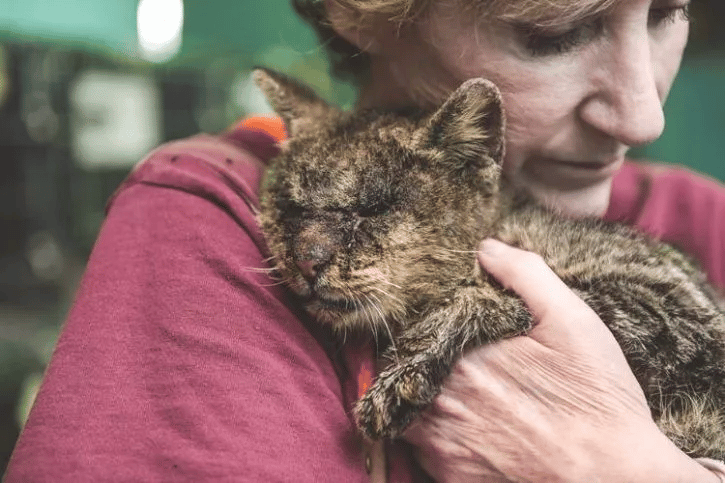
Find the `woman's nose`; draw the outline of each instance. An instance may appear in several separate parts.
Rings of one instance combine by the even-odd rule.
[[[614,39],[610,47],[593,68],[592,83],[593,89],[581,106],[580,115],[584,121],[609,136],[628,146],[637,146],[651,143],[660,136],[664,128],[664,114],[662,108],[664,93],[658,78],[658,65],[651,53],[649,36],[646,31],[640,34]]]

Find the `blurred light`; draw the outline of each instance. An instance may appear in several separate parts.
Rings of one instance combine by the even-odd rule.
[[[36,372],[29,375],[23,380],[18,401],[16,406],[15,413],[16,422],[21,429],[27,420],[32,406],[37,396],[43,377],[43,372]]]
[[[0,109],[3,105],[8,96],[10,89],[10,80],[11,80],[8,69],[7,55],[5,48],[0,44]]]
[[[58,116],[53,109],[51,105],[50,95],[47,91],[36,89],[23,93],[22,100],[22,116],[29,136],[37,143],[48,143],[55,137],[58,132],[60,125]]]
[[[149,151],[160,143],[163,129],[161,95],[153,78],[141,75],[125,74],[93,70],[89,70],[80,73],[70,87],[69,96],[71,111],[71,146],[74,159],[83,167],[90,170],[105,169],[130,168]]]
[[[60,248],[53,235],[47,231],[40,231],[35,233],[29,238],[26,251],[26,256],[29,263],[34,274],[40,279],[48,281],[55,281],[59,279],[63,272],[65,261]]]
[[[266,97],[256,85],[252,77],[251,72],[238,76],[234,81],[232,86],[233,98],[236,103],[243,111],[245,115],[273,114],[274,110],[267,101]]]
[[[183,0],[140,0],[137,11],[137,30],[139,45],[142,55],[148,60],[154,62],[163,62],[170,59],[178,53],[181,47],[184,16]]]

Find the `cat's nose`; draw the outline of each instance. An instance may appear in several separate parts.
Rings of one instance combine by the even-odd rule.
[[[318,273],[317,266],[313,260],[296,260],[295,262],[301,274],[308,280],[314,280]]]
[[[336,249],[337,245],[333,237],[329,236],[324,230],[320,230],[318,226],[311,226],[310,228],[299,233],[296,241],[296,245],[294,253],[294,261],[301,274],[309,281],[313,281],[319,274],[330,262]]]
[[[295,256],[295,263],[300,272],[307,280],[311,282],[315,280],[320,272],[328,265],[331,258],[331,251],[326,250],[325,247],[319,246],[315,246],[308,250],[306,256]]]

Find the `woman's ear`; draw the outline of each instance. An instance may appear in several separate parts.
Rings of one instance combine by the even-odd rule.
[[[374,55],[380,53],[385,43],[383,37],[388,36],[388,30],[394,31],[394,24],[386,19],[370,17],[366,18],[364,13],[344,6],[335,0],[324,0],[327,15],[332,27],[339,35],[362,51]]]

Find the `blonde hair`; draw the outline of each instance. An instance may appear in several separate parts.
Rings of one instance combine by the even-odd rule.
[[[543,27],[554,24],[572,21],[599,13],[607,9],[620,0],[328,0],[336,3],[350,14],[345,20],[347,24],[337,24],[338,28],[360,28],[370,24],[373,20],[383,18],[395,23],[403,23],[412,21],[425,13],[433,3],[443,1],[453,1],[480,20],[493,18]],[[323,0],[292,0],[293,5],[300,16],[314,27],[321,42],[328,50],[331,60],[333,74],[338,77],[363,84],[369,73],[369,55],[338,35],[332,27]]]

